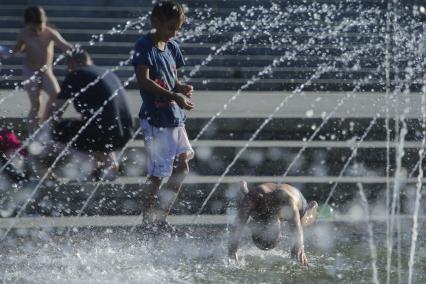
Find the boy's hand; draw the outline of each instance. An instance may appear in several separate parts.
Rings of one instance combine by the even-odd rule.
[[[179,93],[175,93],[175,100],[179,107],[183,108],[181,109],[189,110],[193,109],[194,106],[190,99],[185,96],[184,95]]]
[[[193,87],[192,85],[180,85],[179,90],[179,92],[183,94],[185,96],[189,98],[191,98],[192,97]]]
[[[296,245],[292,248],[291,253],[292,257],[296,259],[300,264],[304,266],[308,266],[308,262],[306,256],[304,252],[304,248],[303,245]]]

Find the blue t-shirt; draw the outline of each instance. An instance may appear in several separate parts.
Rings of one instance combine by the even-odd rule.
[[[173,91],[177,80],[177,69],[181,67],[185,64],[181,51],[177,43],[171,40],[167,42],[164,51],[157,48],[153,43],[149,35],[144,35],[137,40],[134,50],[135,52],[133,59],[133,66],[144,65],[149,66],[149,73],[150,79],[154,81],[166,90]],[[150,124],[157,127],[170,127],[183,126],[186,118],[184,110],[179,107],[176,102],[170,99],[140,90],[143,103],[139,113],[140,119],[147,119]]]

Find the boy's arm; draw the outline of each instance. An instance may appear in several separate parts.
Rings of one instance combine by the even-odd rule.
[[[238,261],[238,255],[237,253],[240,241],[246,224],[250,215],[251,211],[253,208],[253,203],[249,196],[245,195],[238,208],[238,212],[236,217],[233,223],[230,228],[228,248],[228,256],[230,259]]]
[[[181,93],[186,96],[186,97],[191,98],[193,90],[193,86],[191,85],[183,84],[178,80],[176,80],[175,86],[175,90],[179,93]]]
[[[163,88],[149,78],[149,67],[144,65],[137,65],[135,68],[136,75],[138,84],[141,89],[149,93],[168,98],[173,100],[182,108],[188,110],[192,110],[193,106],[192,102],[188,98],[181,94],[169,91]]]
[[[304,244],[303,229],[301,223],[300,217],[299,210],[297,207],[296,202],[292,200],[290,203],[291,208],[293,215],[292,225],[294,226],[295,236],[293,247],[291,252],[292,256],[296,258],[298,262],[304,266],[307,266],[308,264],[306,256],[304,252]]]
[[[20,32],[17,38],[17,40],[13,48],[12,49],[12,54],[15,54],[20,52],[23,51],[23,50],[25,46],[25,41],[24,43],[22,32]]]
[[[72,45],[65,40],[60,34],[59,32],[53,29],[51,29],[51,31],[54,43],[64,52],[65,52],[68,50],[73,48],[73,45]]]

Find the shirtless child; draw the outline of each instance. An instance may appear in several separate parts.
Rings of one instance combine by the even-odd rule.
[[[238,261],[238,257],[237,250],[247,221],[251,218],[249,225],[255,245],[260,249],[267,250],[274,248],[280,240],[282,229],[282,221],[288,221],[295,234],[293,246],[291,253],[301,265],[307,266],[308,262],[304,250],[304,246],[303,227],[313,224],[316,219],[318,205],[316,201],[312,201],[308,204],[299,190],[287,184],[281,184],[267,183],[254,187],[249,190],[245,181],[243,181],[241,188],[244,195],[239,204],[237,215],[230,231],[228,251],[228,256],[232,259]]]
[[[59,32],[47,25],[47,18],[43,8],[36,6],[26,8],[24,15],[25,26],[18,35],[16,43],[12,50],[12,54],[23,52],[26,54],[22,71],[23,76],[25,80],[29,79],[24,87],[29,96],[31,105],[29,114],[30,126],[32,128],[36,127],[38,123],[47,120],[51,113],[52,106],[60,90],[59,85],[53,73],[52,68],[55,44],[64,52],[73,47],[70,43],[66,42],[59,33]],[[49,97],[43,111],[38,120],[37,117],[40,107],[39,99],[41,90],[44,90]]]

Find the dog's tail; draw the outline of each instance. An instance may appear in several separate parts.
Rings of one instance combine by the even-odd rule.
[[[247,183],[244,179],[241,183],[241,184],[240,188],[243,193],[246,194],[247,194],[249,190],[248,189]]]

